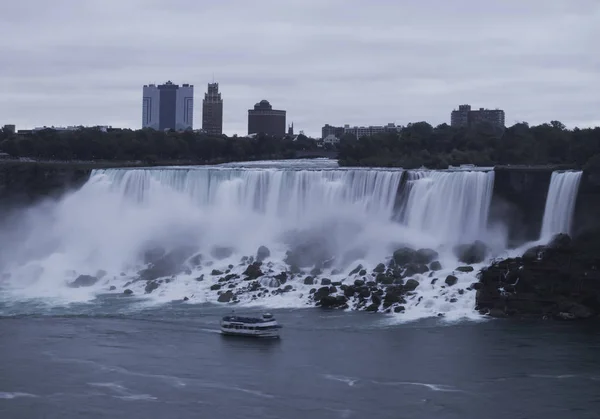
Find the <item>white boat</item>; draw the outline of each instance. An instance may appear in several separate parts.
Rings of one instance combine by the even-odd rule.
[[[260,337],[279,338],[279,330],[281,327],[271,313],[266,313],[259,317],[245,317],[233,315],[224,316],[221,321],[221,333],[225,335],[253,337]]]

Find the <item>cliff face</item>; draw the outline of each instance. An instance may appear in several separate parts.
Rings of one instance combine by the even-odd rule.
[[[494,220],[501,220],[508,224],[509,230],[509,239],[514,243],[521,243],[538,239],[541,230],[546,200],[552,172],[556,170],[568,169],[564,167],[496,167],[495,172],[495,179],[490,218]],[[600,226],[600,177],[584,173],[581,180],[573,220],[573,235],[576,236],[583,232]]]

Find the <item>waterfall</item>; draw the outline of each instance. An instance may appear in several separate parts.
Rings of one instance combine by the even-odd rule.
[[[409,173],[409,178],[407,185],[409,191],[403,217],[405,224],[410,228],[435,237],[442,243],[457,243],[473,241],[482,238],[487,227],[488,217],[494,182],[494,171],[462,171],[450,172],[418,171]]]
[[[556,172],[552,173],[546,202],[540,239],[549,239],[554,235],[560,233],[570,234],[573,215],[582,173],[581,171],[576,171]]]
[[[9,237],[0,230],[0,240],[13,243],[0,256],[4,287],[9,286],[11,298],[34,298],[55,301],[89,301],[106,292],[122,293],[128,287],[136,295],[153,302],[166,302],[188,298],[194,302],[215,302],[224,290],[233,290],[243,304],[261,303],[281,307],[302,307],[310,301],[311,289],[326,280],[353,285],[358,274],[365,284],[377,278],[374,268],[389,262],[394,251],[400,248],[427,249],[438,254],[436,271],[423,271],[420,264],[410,276],[422,284],[406,302],[406,318],[436,316],[441,312],[457,318],[474,314],[474,292],[464,292],[476,280],[475,273],[461,273],[454,271],[459,264],[453,251],[454,245],[488,238],[487,221],[494,180],[494,171],[439,171],[335,167],[329,162],[312,161],[308,165],[304,162],[258,162],[197,167],[141,168],[95,170],[83,187],[44,207],[30,208]],[[156,277],[161,287],[149,294],[139,273],[148,268],[147,254],[156,251],[169,255],[185,254],[185,268]],[[247,291],[244,273],[258,249],[267,247],[269,256],[262,266],[261,286],[269,290],[258,294]],[[92,287],[74,288],[69,287],[78,275],[98,276],[98,282]],[[456,287],[446,287],[443,278],[459,275]]]

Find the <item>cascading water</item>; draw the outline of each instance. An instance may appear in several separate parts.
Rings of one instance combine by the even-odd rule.
[[[404,215],[404,221],[409,228],[436,237],[440,243],[455,243],[468,242],[483,238],[487,230],[488,217],[494,182],[494,171],[466,171],[448,172],[418,171],[409,173],[408,187],[409,192]]]
[[[564,172],[553,172],[551,178],[545,208],[540,240],[548,240],[554,235],[560,233],[565,233],[570,234],[573,215],[582,173],[581,171],[568,171]]]
[[[159,303],[188,298],[191,303],[215,302],[224,289],[237,293],[240,303],[290,307],[307,305],[312,285],[305,276],[352,284],[360,277],[365,281],[374,281],[373,267],[388,260],[398,246],[436,249],[443,270],[411,275],[420,285],[406,302],[406,319],[434,316],[441,312],[452,318],[474,316],[474,292],[464,290],[476,279],[474,274],[455,272],[460,264],[452,252],[452,246],[486,237],[487,215],[494,177],[492,172],[410,172],[404,196],[402,221],[397,222],[397,201],[403,170],[341,169],[320,162],[262,163],[185,168],[121,169],[97,170],[83,187],[54,204],[29,210],[19,223],[1,232],[3,239],[15,243],[0,256],[0,272],[5,274],[0,286],[17,298],[39,298],[66,301],[89,301],[106,292],[122,293],[125,287],[152,302]],[[139,279],[147,266],[146,255],[159,247],[166,253],[184,250],[198,262],[173,275],[157,276],[162,284],[149,295],[145,282]],[[267,246],[270,254],[264,261],[260,283],[272,291],[255,294],[241,292],[250,283],[242,279],[249,263],[240,263],[243,258],[256,256],[259,246]],[[96,276],[99,280],[92,287],[70,288],[76,277],[83,274]],[[456,287],[445,287],[444,278],[451,274],[458,276]],[[290,261],[290,249],[302,249],[301,259]],[[221,274],[240,279],[224,287]],[[359,263],[366,269],[367,274],[351,273]],[[288,282],[277,279],[283,271],[288,273]]]

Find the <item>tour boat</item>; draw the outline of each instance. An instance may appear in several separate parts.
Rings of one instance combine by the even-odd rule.
[[[225,335],[254,337],[260,337],[279,338],[279,330],[281,327],[271,313],[266,313],[259,317],[244,317],[234,315],[224,316],[221,321],[221,333]]]

